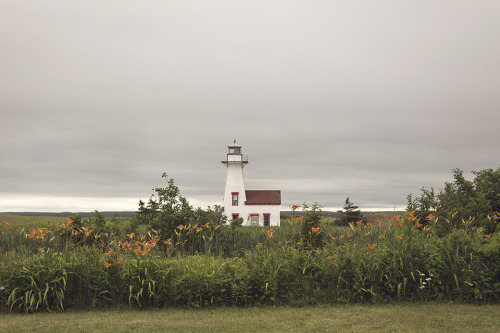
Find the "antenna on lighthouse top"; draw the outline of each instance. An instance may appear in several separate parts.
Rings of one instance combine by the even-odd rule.
[[[236,144],[236,140],[235,138],[233,143]]]

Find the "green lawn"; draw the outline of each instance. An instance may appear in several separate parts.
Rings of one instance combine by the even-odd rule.
[[[136,331],[147,332],[420,332],[500,332],[500,305],[490,305],[474,306],[470,305],[422,303],[422,304],[359,305],[294,308],[285,307],[241,308],[227,308],[196,310],[170,309],[162,310],[110,310],[72,311],[52,313],[18,314],[0,314],[0,332],[132,332]]]

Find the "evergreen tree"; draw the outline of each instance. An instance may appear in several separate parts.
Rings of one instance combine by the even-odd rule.
[[[339,215],[338,222],[335,224],[347,226],[349,223],[353,223],[358,222],[364,220],[364,217],[361,212],[358,208],[359,207],[355,205],[350,201],[349,197],[347,197],[343,209],[338,211]]]

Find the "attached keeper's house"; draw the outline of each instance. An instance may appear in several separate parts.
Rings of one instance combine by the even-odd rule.
[[[228,219],[235,219],[239,217],[244,218],[243,226],[280,226],[280,220],[281,190],[245,190],[243,178],[243,168],[248,162],[248,157],[242,155],[241,146],[234,141],[233,145],[228,146],[228,152],[225,159],[221,161],[227,167],[227,174],[224,199],[224,210]]]

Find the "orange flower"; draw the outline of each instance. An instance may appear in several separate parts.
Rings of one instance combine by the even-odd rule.
[[[105,256],[111,256],[112,254],[112,250],[107,251],[109,252],[104,253]]]
[[[134,233],[129,233],[131,234],[126,234],[126,236],[130,239],[132,239],[134,237]]]
[[[92,232],[92,230],[90,228],[82,227],[83,232],[84,231],[86,236],[89,236]]]
[[[301,222],[304,218],[305,217],[301,216],[296,218],[296,222]]]
[[[41,252],[45,252],[45,251],[44,247],[42,247],[37,249],[39,250],[37,251]]]
[[[270,229],[266,232],[271,236],[274,236],[272,235],[276,232],[275,231],[274,229]]]
[[[74,230],[72,231],[73,235],[77,235],[81,233],[77,230]]]
[[[491,238],[491,232],[490,234],[486,234],[485,237],[487,238]]]
[[[195,231],[199,232],[203,230],[203,228],[199,227],[195,229],[197,230]]]
[[[293,211],[294,211],[299,208],[301,207],[298,205],[292,205],[291,207]]]
[[[396,226],[397,228],[401,228],[401,224],[398,222],[397,221]]]
[[[356,222],[357,226],[360,226],[363,222],[363,220],[359,220],[361,221]]]
[[[479,227],[478,230],[482,232],[483,230],[484,232],[484,228],[483,227]]]
[[[401,219],[401,215],[396,215],[398,216],[394,216],[391,220],[396,222],[399,221],[400,217]]]
[[[107,263],[109,262],[104,262],[104,266],[107,268],[108,268],[113,264]]]
[[[416,224],[417,228],[419,228],[423,226],[423,224],[420,224],[417,220]]]
[[[170,245],[172,244],[172,238],[169,238],[168,240],[164,242],[165,244]]]
[[[401,239],[402,241],[403,237],[403,234],[400,235],[395,237],[398,239]]]
[[[7,222],[8,221],[3,221],[3,226],[8,226],[11,224]]]
[[[320,231],[320,228],[318,227],[315,228],[314,226],[312,229],[312,232],[317,233],[321,232]]]
[[[185,226],[181,224],[180,225],[176,227],[180,230],[186,229],[185,228]]]
[[[385,233],[380,235],[379,234],[379,238],[385,239],[386,238],[386,234]]]
[[[117,264],[119,264],[123,263],[123,261],[119,259],[117,259]]]
[[[353,237],[353,234],[352,234],[348,232],[346,232],[346,236],[349,238]]]
[[[377,221],[378,225],[382,225],[383,223],[383,222],[379,220]]]
[[[210,222],[207,222],[207,223],[202,226],[202,227],[207,228],[209,228]]]
[[[492,217],[496,220],[500,219],[500,217],[496,214]]]
[[[368,248],[371,250],[373,250],[376,246],[376,244],[371,245],[373,244],[368,244]]]
[[[430,214],[425,218],[429,219],[433,219],[436,217],[432,214]]]

